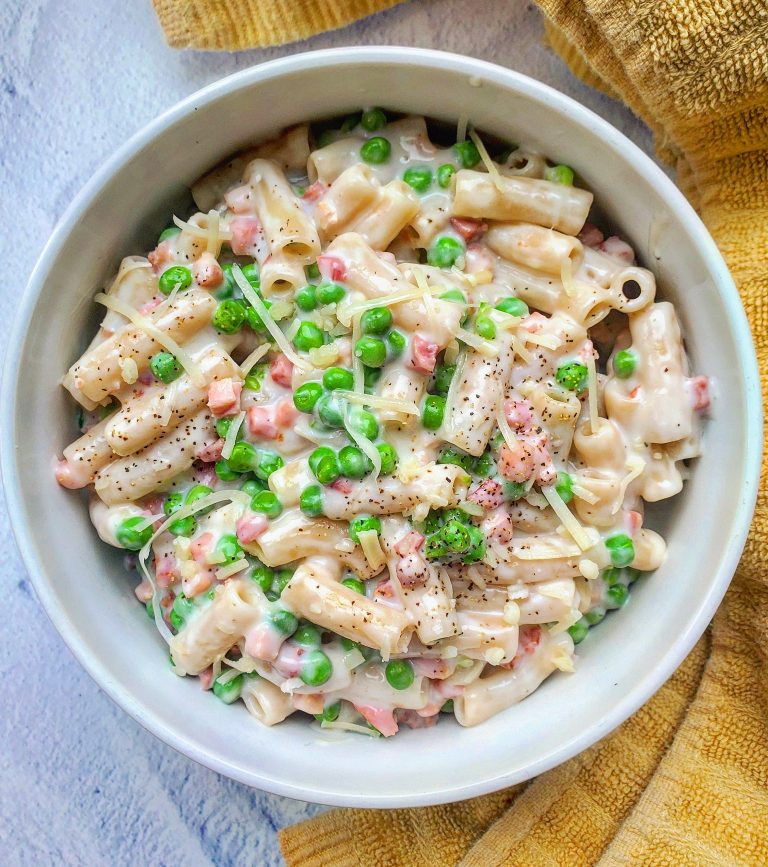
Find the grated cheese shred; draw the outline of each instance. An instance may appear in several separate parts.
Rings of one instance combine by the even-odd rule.
[[[499,347],[492,342],[478,336],[478,335],[463,328],[459,328],[456,333],[456,337],[463,342],[474,349],[485,357],[495,357],[499,355]]]
[[[249,561],[245,558],[240,558],[229,564],[216,570],[216,579],[222,581],[248,568],[249,566]]]
[[[382,549],[379,536],[375,529],[361,531],[357,534],[362,550],[372,569],[380,569],[386,562],[386,557]]]
[[[226,461],[231,455],[234,447],[236,443],[238,434],[246,415],[245,411],[241,411],[232,421],[227,431],[222,450],[222,456]]]
[[[336,396],[354,403],[379,409],[388,410],[405,414],[418,416],[420,413],[418,406],[413,402],[406,401],[374,395],[361,394],[357,391],[339,390],[334,391]]]
[[[571,536],[582,551],[586,551],[593,547],[593,543],[590,537],[562,499],[554,485],[541,487],[541,492],[547,500],[566,530]]]
[[[473,128],[469,132],[469,136],[475,145],[482,160],[495,187],[500,193],[504,193],[505,190],[503,182],[497,167],[491,158],[485,146],[480,137]]]
[[[241,364],[239,365],[241,374],[244,380],[247,377],[253,368],[269,351],[269,344],[265,343],[251,352]]]

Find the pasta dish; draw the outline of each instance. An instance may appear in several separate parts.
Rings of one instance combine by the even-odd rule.
[[[592,194],[575,183],[574,171],[522,146],[504,145],[462,123],[448,142],[421,117],[398,117],[373,108],[336,122],[296,126],[214,168],[191,187],[197,212],[186,219],[175,216],[146,256],[128,256],[96,302],[106,310],[97,335],[62,380],[78,406],[79,437],[66,448],[55,475],[65,488],[89,490],[91,519],[101,540],[125,551],[126,566],[138,574],[136,593],[169,649],[172,672],[193,677],[227,705],[239,700],[266,726],[303,711],[325,727],[391,737],[401,726],[430,727],[445,713],[470,727],[526,698],[553,672],[574,672],[577,644],[611,611],[626,604],[633,581],[665,560],[665,540],[644,524],[644,504],[676,496],[699,449],[701,421],[710,401],[708,380],[691,374],[673,304],[657,300],[654,274],[637,264],[631,245],[597,227]]]

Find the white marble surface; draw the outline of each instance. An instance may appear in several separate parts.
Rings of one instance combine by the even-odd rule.
[[[32,265],[59,215],[96,166],[130,135],[166,107],[214,79],[267,59],[300,50],[358,44],[407,44],[451,50],[503,64],[543,80],[590,106],[650,152],[649,131],[620,105],[578,83],[544,43],[541,19],[533,4],[503,0],[415,0],[350,27],[294,46],[235,54],[179,53],[166,48],[149,0],[87,0],[0,0],[0,187],[4,201],[4,226],[0,236],[0,260],[5,268],[0,287],[0,346]],[[194,764],[155,739],[113,705],[77,665],[39,607],[18,554],[4,509],[0,514],[0,597],[3,607],[0,660],[3,687],[0,710],[0,861],[5,865],[182,865],[281,864],[275,830],[317,812],[320,808],[254,791]]]

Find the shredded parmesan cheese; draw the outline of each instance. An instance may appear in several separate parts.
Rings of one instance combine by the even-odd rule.
[[[185,231],[197,238],[205,240],[207,247],[210,236],[210,229],[201,227],[190,222],[185,221],[174,215],[173,220],[174,224],[183,231]],[[232,239],[231,232],[217,226],[218,241],[229,241]]]
[[[223,663],[236,670],[243,673],[251,673],[255,671],[259,661],[249,655],[243,655],[239,660],[232,660],[225,656],[222,661]]]
[[[272,318],[268,310],[245,277],[238,265],[233,265],[231,273],[243,294],[259,315],[263,323],[281,350],[293,364],[303,370],[307,371],[311,370],[311,365],[303,359],[297,355],[286,336]]]
[[[461,500],[457,505],[458,508],[470,515],[477,517],[481,517],[485,514],[485,510],[480,504],[466,500]]]
[[[379,569],[386,563],[386,557],[382,549],[379,536],[376,530],[371,529],[358,532],[358,537],[362,550],[372,569]]]
[[[351,670],[366,662],[365,658],[358,648],[354,648],[343,656],[343,662],[347,670]]]
[[[594,356],[592,351],[589,351],[585,360],[588,374],[587,380],[588,396],[590,416],[589,421],[591,432],[595,433],[597,432],[599,416],[598,405],[598,383]]]
[[[140,268],[152,268],[148,260],[141,257],[126,257],[121,263],[118,273],[110,285],[106,290],[106,294],[111,294],[115,293],[117,289],[128,274]]]
[[[131,385],[137,381],[139,372],[137,364],[133,358],[120,358],[119,365],[121,372],[121,377],[127,384]]]
[[[568,256],[561,260],[560,269],[560,273],[561,279],[565,293],[570,298],[578,297],[579,291],[573,277],[572,266],[572,261]]]
[[[370,460],[373,466],[372,473],[373,479],[378,478],[381,470],[381,455],[378,450],[369,439],[365,437],[350,424],[350,407],[348,403],[344,415],[344,427],[349,435]]]
[[[310,349],[308,353],[310,360],[314,367],[321,369],[326,369],[335,363],[340,357],[340,350],[338,344],[335,342],[323,346]]]
[[[628,471],[621,482],[619,492],[614,506],[611,511],[611,514],[618,512],[622,505],[626,494],[626,491],[630,483],[640,476],[644,471],[646,464],[641,458],[634,456],[629,458],[626,465]]]
[[[214,678],[220,685],[224,685],[235,679],[236,677],[240,676],[241,672],[238,669],[232,668],[227,671],[215,678]]]
[[[575,671],[574,663],[572,655],[563,647],[558,646],[552,650],[551,662],[562,672],[571,673]],[[565,631],[571,624],[558,631]],[[551,629],[549,634],[554,634],[553,629]],[[555,628],[559,628],[559,623]]]
[[[573,495],[586,502],[591,505],[595,504],[599,501],[599,497],[586,488],[582,486],[579,482],[574,479],[572,486]]]
[[[353,723],[336,720],[332,722],[326,721],[321,722],[320,727],[323,729],[333,729],[354,732],[376,738],[381,737],[381,733],[375,729]]]
[[[506,444],[513,453],[516,449],[517,439],[506,418],[503,405],[498,409],[497,416],[497,424]]]
[[[504,658],[505,652],[503,648],[496,647],[485,651],[484,656],[485,661],[490,664],[495,666],[500,664]]]
[[[554,485],[542,487],[541,491],[560,520],[566,530],[571,536],[583,552],[589,550],[594,544],[582,526],[577,519],[568,508],[557,491]]]
[[[241,374],[244,380],[247,377],[253,368],[269,351],[269,344],[265,343],[258,347],[250,353],[244,361],[239,365]]]
[[[457,123],[457,128],[456,141],[461,142],[465,141],[467,137],[467,131],[469,120],[468,116],[463,112],[459,117]]]
[[[588,580],[594,580],[599,577],[599,567],[597,563],[587,558],[581,558],[578,563],[578,568],[581,575]]]
[[[364,394],[364,374],[363,365],[361,360],[353,350],[352,355],[353,385],[353,390],[361,395]],[[355,314],[352,319],[352,346],[355,347],[360,337],[360,316]]]
[[[165,349],[176,356],[196,387],[205,388],[207,384],[201,369],[194,360],[191,354],[161,330],[149,319],[123,300],[98,292],[94,300],[128,319],[131,323],[142,330]]]
[[[420,413],[418,406],[413,402],[387,398],[373,395],[361,394],[357,391],[337,390],[334,393],[339,397],[354,403],[385,410],[390,410],[401,413],[418,416]]]
[[[232,452],[237,440],[237,436],[246,414],[245,411],[241,411],[231,422],[228,429],[222,449],[222,458],[227,459],[231,456]]]
[[[512,600],[508,600],[504,605],[502,618],[505,623],[511,626],[515,626],[519,625],[520,617],[520,609],[518,603]]]
[[[479,155],[489,174],[494,185],[499,192],[503,193],[505,189],[497,167],[490,157],[484,144],[479,136],[473,128],[469,132],[469,136],[477,148]]]
[[[162,427],[167,427],[173,414],[174,404],[177,394],[179,380],[175,380],[164,390],[159,392],[155,400],[155,406],[158,407],[158,421]]]
[[[522,331],[522,337],[525,342],[543,347],[555,351],[559,349],[562,345],[562,340],[555,335],[547,334],[539,334],[526,331]]]
[[[212,209],[208,213],[208,233],[206,249],[210,253],[215,257],[219,255],[221,246],[220,233],[220,217],[218,211]]]
[[[427,287],[425,291],[420,288],[411,288],[394,292],[388,295],[349,304],[339,304],[336,311],[337,318],[344,325],[349,327],[354,317],[358,316],[367,310],[378,307],[387,307],[413,300],[418,300],[424,297],[425,292],[431,296],[446,290],[444,286]],[[416,272],[414,268],[414,276]]]
[[[242,558],[216,570],[216,579],[222,581],[248,568],[249,566],[249,560]]]
[[[513,335],[511,340],[512,346],[515,352],[525,364],[531,364],[533,360],[533,356],[532,355],[525,346],[522,340],[517,336]]]
[[[463,328],[458,328],[456,335],[457,338],[477,351],[481,354],[487,357],[494,357],[499,355],[499,349],[493,342],[483,339],[476,334]]]

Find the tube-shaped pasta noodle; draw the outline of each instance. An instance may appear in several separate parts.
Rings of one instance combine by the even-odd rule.
[[[425,392],[427,379],[424,375],[398,365],[391,365],[378,385],[378,394],[383,398],[419,404]],[[413,416],[390,409],[379,409],[379,415],[382,422],[392,422],[403,424],[413,420]]]
[[[601,569],[610,565],[610,559],[603,545],[600,546],[596,531],[592,531],[596,544],[586,555],[573,541],[557,532],[523,535],[516,535],[510,544],[504,547],[507,555],[500,559],[494,570],[485,576],[488,583],[506,585],[522,582],[531,583],[567,578],[574,578],[581,574],[579,562],[586,557],[596,562]],[[454,567],[452,573],[466,577],[462,567]]]
[[[578,234],[584,224],[593,200],[593,194],[583,189],[527,177],[502,177],[495,179],[486,173],[469,170],[459,170],[455,176],[454,213],[459,216],[482,218],[504,221],[517,221],[528,222],[547,227],[572,235]]]
[[[383,186],[380,191],[375,204],[349,225],[349,229],[358,233],[375,250],[385,250],[400,232],[419,212],[419,200],[407,184],[400,180],[394,180]]]
[[[573,393],[559,387],[554,387],[545,383],[525,381],[517,389],[529,400],[547,433],[549,450],[556,463],[564,463],[569,455],[574,435],[576,421],[581,411],[581,403]]]
[[[348,534],[346,525],[323,518],[310,518],[293,509],[271,522],[269,527],[256,541],[245,547],[270,567],[281,566],[307,556],[322,555],[335,558],[364,579],[371,578],[381,570],[372,568],[359,546],[354,545]]]
[[[652,445],[649,450],[649,457],[640,480],[639,495],[647,502],[656,502],[674,496],[682,490],[683,484],[683,479],[674,459],[669,455],[664,446]]]
[[[493,672],[489,677],[482,677],[466,687],[463,693],[454,699],[454,708],[457,721],[464,726],[472,726],[480,723],[524,699],[534,691],[557,667],[558,655],[573,656],[573,642],[567,631],[553,636],[542,630],[540,641],[532,653],[525,655],[512,669]]]
[[[652,571],[660,567],[666,558],[666,544],[663,538],[656,532],[642,527],[637,533],[633,540],[635,552],[635,556],[631,564],[635,568],[641,571]]]
[[[578,607],[579,598],[577,593],[575,581],[571,578],[559,578],[530,585],[520,585],[524,596],[514,601],[517,606],[517,620],[505,620],[506,625],[540,624],[558,622],[568,617],[573,609]],[[459,611],[503,613],[510,599],[507,587],[489,586],[481,588],[476,585],[457,580],[454,585],[455,594]]]
[[[188,375],[183,375],[168,386],[150,389],[139,397],[128,400],[117,413],[110,418],[105,430],[106,441],[116,455],[125,456],[133,453],[175,429],[185,420],[205,406],[208,398],[208,390],[195,385]],[[200,368],[207,383],[228,377],[240,378],[239,369],[228,355],[213,351],[207,354],[200,362]]]
[[[148,259],[141,256],[127,256],[121,262],[117,274],[105,294],[116,296],[138,310],[151,301],[157,292],[157,278]],[[125,319],[113,310],[107,310],[101,324],[101,328],[98,336],[102,339],[106,338],[125,325]]]
[[[621,501],[623,472],[601,471],[588,468],[578,476],[578,484],[597,498],[593,504],[579,498],[575,498],[574,504],[577,515],[583,521],[598,527],[610,527],[615,525],[617,513],[622,504]]]
[[[294,256],[286,255],[282,250],[272,254],[263,262],[260,273],[260,288],[265,295],[299,288],[307,283],[302,260]]]
[[[412,290],[416,287],[407,280],[395,264],[386,261],[377,255],[360,235],[355,233],[345,233],[337,238],[328,246],[327,254],[341,258],[347,267],[346,282],[369,299],[386,298],[399,291]],[[465,312],[463,306],[433,297],[429,311],[421,298],[394,304],[391,308],[395,324],[408,331],[425,333],[441,347],[446,346],[455,336],[460,326],[461,319]]]
[[[362,163],[357,163],[341,173],[321,200],[317,203],[316,210],[319,227],[325,237],[332,238],[347,230],[350,225],[378,201],[381,186],[370,168]]]
[[[254,205],[263,227],[264,234],[272,256],[281,251],[303,260],[320,253],[320,241],[313,222],[304,211],[280,167],[270,160],[257,158],[247,166],[245,178],[253,192]]]
[[[261,723],[267,726],[273,726],[283,721],[295,711],[291,697],[274,684],[263,678],[251,675],[246,678],[241,691],[241,697],[248,711],[252,715]]]
[[[580,241],[573,236],[535,225],[524,223],[497,223],[490,227],[484,239],[487,245],[496,253],[506,259],[536,270],[560,276],[563,259],[570,259],[575,269],[583,254],[583,247]]]
[[[632,347],[639,359],[635,376],[627,380],[610,378],[603,392],[609,417],[614,418],[631,437],[637,437],[648,443],[666,443],[678,441],[689,436],[693,429],[693,407],[685,386],[687,367],[678,319],[673,305],[668,302],[659,302],[629,316]]]
[[[307,170],[310,181],[318,181],[325,185],[331,185],[345,170],[359,162],[359,151],[362,141],[355,137],[347,137],[336,141],[324,147],[312,151],[308,159]]]
[[[100,470],[96,477],[94,486],[97,493],[105,503],[111,505],[135,500],[155,490],[192,465],[199,450],[213,443],[217,438],[213,424],[213,415],[206,409],[186,419],[173,431],[131,455],[117,459]]]
[[[421,208],[410,224],[416,235],[414,246],[424,249],[428,248],[439,233],[448,226],[451,214],[451,199],[447,190],[444,195],[433,193],[421,201]],[[397,255],[398,261],[404,261],[403,257]]]
[[[349,493],[327,488],[324,492],[324,514],[330,518],[351,520],[359,514],[389,515],[405,512],[427,502],[432,508],[444,508],[456,505],[466,491],[467,475],[461,467],[454,465],[432,465],[424,466],[408,483],[402,483],[392,476],[364,480],[353,485]]]
[[[217,587],[212,602],[186,625],[170,642],[170,651],[176,668],[190,675],[198,674],[225,654],[261,617],[267,601],[259,587],[253,581],[233,579]]]
[[[97,404],[121,390],[125,385],[121,364],[123,359],[132,359],[139,369],[146,367],[151,356],[161,349],[160,345],[142,329],[129,323],[103,342],[86,352],[70,369],[64,379],[63,384],[78,401],[83,403],[82,398]],[[177,296],[168,306],[151,312],[147,317],[154,326],[178,343],[183,343],[210,323],[216,302],[210,294],[201,290],[191,290]]]
[[[447,407],[441,434],[444,439],[474,456],[482,455],[496,426],[497,410],[502,400],[512,372],[515,354],[512,343],[513,332],[498,328],[495,342],[500,354],[488,357],[472,347],[467,349],[463,362],[458,366],[454,375],[459,378],[453,399]]]
[[[407,645],[411,628],[408,616],[402,611],[369,599],[339,583],[340,569],[338,563],[328,558],[312,557],[304,561],[298,568],[284,590],[281,599],[294,613],[342,636],[379,650],[385,659],[392,653],[404,650]]]
[[[537,178],[543,178],[547,167],[546,158],[540,154],[525,149],[521,147],[511,152],[503,164],[499,164],[499,172],[506,176],[521,176]]]
[[[573,447],[589,469],[598,468],[602,471],[614,471],[620,473],[624,472],[627,459],[626,442],[617,424],[611,419],[600,419],[594,427],[590,422],[585,422],[577,426],[573,439]]]
[[[276,162],[284,171],[291,170],[305,170],[310,153],[308,124],[300,124],[287,129],[279,136],[257,146],[255,150],[256,156]],[[231,186],[238,182],[235,178]]]
[[[106,437],[106,430],[116,413],[92,427],[63,451],[63,459],[56,468],[56,479],[62,486],[72,489],[80,489],[93,482],[99,470],[116,457]]]
[[[268,482],[270,488],[278,497],[283,507],[298,505],[302,491],[307,487],[317,482],[310,469],[306,459],[297,459],[287,463],[281,468],[270,475]]]
[[[429,683],[427,678],[417,675],[409,687],[401,690],[392,688],[386,680],[384,666],[378,663],[369,663],[357,667],[351,673],[351,684],[344,690],[331,696],[344,699],[358,705],[378,707],[393,707],[418,710],[427,706],[429,699]]]
[[[423,645],[430,645],[439,640],[456,636],[461,630],[453,597],[451,582],[446,570],[427,563],[426,568],[427,577],[424,583],[413,587],[402,587],[402,596],[404,607],[415,623],[416,634]]]

